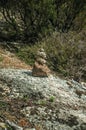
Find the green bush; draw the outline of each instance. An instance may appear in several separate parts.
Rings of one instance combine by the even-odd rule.
[[[84,30],[80,33],[73,32],[65,33],[61,34],[56,32],[50,37],[45,39],[42,43],[42,45],[45,49],[47,54],[48,62],[49,65],[51,69],[64,75],[65,76],[67,76],[75,78],[77,80],[79,80],[84,77],[85,80],[86,76],[86,57],[85,59],[86,55],[86,43],[85,45],[86,37],[86,33]]]
[[[32,46],[26,45],[25,45],[19,48],[18,52],[16,54],[18,57],[26,63],[32,66],[34,64],[37,52],[38,48],[40,48],[40,44],[36,44]]]
[[[4,1],[0,2],[0,10],[3,15],[5,20],[9,25],[9,27],[7,29],[9,33],[9,28],[11,28],[15,34],[15,37],[13,38],[19,38],[24,41],[32,42],[32,43],[36,41],[43,36],[50,33],[53,28],[54,28],[53,25],[55,23],[56,19],[56,12],[54,0],[42,0],[38,1],[34,0],[20,0],[19,2],[14,0],[7,0],[6,2]],[[11,35],[10,32],[9,35]]]

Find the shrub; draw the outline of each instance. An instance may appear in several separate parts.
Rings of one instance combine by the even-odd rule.
[[[48,63],[51,69],[57,72],[61,73],[65,76],[67,76],[75,78],[76,80],[80,80],[82,77],[86,78],[86,57],[85,59],[86,55],[86,43],[85,45],[86,37],[86,33],[84,30],[80,33],[73,32],[65,33],[61,34],[56,32],[50,37],[45,39],[42,43],[42,45],[45,49],[47,54],[48,59]]]
[[[38,48],[40,48],[40,44],[36,44],[32,46],[25,45],[20,47],[17,53],[16,54],[18,57],[26,63],[32,66],[34,64],[36,55]]]
[[[9,28],[13,30],[14,36],[19,39],[20,38],[21,40],[28,41],[28,43],[30,42],[34,43],[33,42],[37,41],[37,39],[41,36],[39,35],[43,36],[50,33],[51,30],[53,30],[53,24],[55,23],[56,19],[56,11],[55,7],[54,0],[42,0],[38,1],[34,0],[20,0],[19,2],[14,0],[10,0],[4,1],[2,0],[0,3],[0,10],[2,13],[6,22],[8,23],[9,27],[7,29],[7,33],[9,30]],[[9,35],[11,35],[10,33]]]

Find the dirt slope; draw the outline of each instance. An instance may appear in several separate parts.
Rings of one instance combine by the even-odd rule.
[[[0,68],[10,68],[23,69],[31,69],[31,66],[30,66],[26,64],[15,56],[16,55],[12,53],[7,51],[4,49],[3,50],[0,46]]]

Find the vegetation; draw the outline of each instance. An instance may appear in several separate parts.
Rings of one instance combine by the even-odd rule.
[[[52,24],[54,24],[56,15],[55,8],[53,0],[42,0],[38,1],[30,0],[22,0],[18,1],[18,2],[14,0],[9,0],[5,1],[1,0],[4,2],[1,2],[1,11],[5,19],[11,30],[12,34],[14,34],[15,37],[19,39],[19,38],[25,41],[28,40],[26,41],[32,42],[36,41],[39,36],[41,39],[41,35],[46,35],[49,31],[53,30],[53,28]],[[11,31],[9,30],[8,30],[9,32]]]
[[[69,0],[71,1],[65,0],[56,0],[56,5],[57,17],[57,21],[56,25],[57,29],[61,31],[62,32],[67,32],[69,30],[74,30],[78,31],[85,27],[86,20],[85,15],[86,15],[85,10],[86,9],[85,0]]]
[[[79,31],[85,28],[86,23],[86,19],[85,14],[86,16],[85,9],[86,9],[85,0],[69,0],[71,1],[65,0],[39,0],[41,1],[33,0],[21,0],[17,1],[13,0],[1,0],[0,3],[0,11],[3,16],[4,20],[4,24],[2,25],[5,27],[1,27],[0,36],[6,40],[23,40],[24,42],[27,41],[27,43],[34,43],[40,39],[41,40],[43,36],[50,35],[54,30],[62,32],[67,32],[70,30],[74,30]],[[4,28],[4,31],[2,31],[3,29],[1,28]]]
[[[82,33],[76,34],[76,32],[71,32],[64,34],[57,33],[57,32],[52,35],[53,36],[48,38],[41,44],[43,44],[47,54],[50,68],[55,71],[58,72],[62,73],[65,76],[71,77],[78,81],[81,80],[82,76],[85,80],[86,78],[86,74],[85,76],[86,70],[86,64],[85,66],[86,60],[85,56],[86,54],[86,46],[85,42],[86,40],[85,35],[86,35],[85,31],[80,32]]]
[[[54,102],[55,98],[54,96],[51,96],[49,100],[50,102]]]
[[[1,55],[0,58],[0,62],[3,61],[3,57]]]

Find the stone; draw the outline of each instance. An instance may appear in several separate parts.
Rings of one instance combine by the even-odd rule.
[[[37,62],[42,65],[45,64],[46,64],[46,60],[41,58],[39,58],[38,57]]]
[[[46,59],[46,52],[45,54],[44,49],[40,49],[37,54],[38,57],[42,57],[40,58]]]
[[[2,129],[7,130],[6,124],[2,122],[0,122],[0,130],[4,130]]]
[[[81,130],[86,130],[86,123],[82,123],[80,127],[81,127]]]
[[[37,57],[34,65],[32,71],[32,76],[43,77],[48,77],[50,74],[50,70],[47,65],[46,62],[46,52],[45,54],[44,49],[40,49],[37,54]]]
[[[86,87],[86,83],[85,82],[81,82],[81,86],[82,84],[85,88]]]
[[[32,73],[33,76],[42,77],[48,77],[50,75],[50,71],[48,67],[46,65],[42,65],[37,62],[35,62]]]

